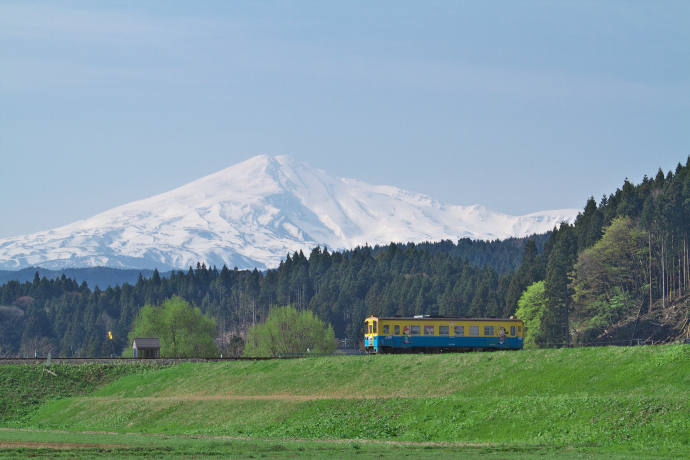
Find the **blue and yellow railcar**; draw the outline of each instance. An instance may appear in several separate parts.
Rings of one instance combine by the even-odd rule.
[[[390,317],[371,316],[364,321],[365,348],[368,353],[433,353],[479,351],[489,351],[501,349],[523,349],[524,325],[522,321],[514,317],[506,318],[474,318],[421,315],[423,316],[404,317],[400,316]]]

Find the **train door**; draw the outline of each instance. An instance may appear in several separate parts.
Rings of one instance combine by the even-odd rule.
[[[364,330],[364,335],[365,333],[364,340],[365,348],[367,348],[371,346],[373,346],[373,339],[371,335],[372,333],[372,324],[369,320],[365,321]]]
[[[395,324],[394,326],[393,324],[393,346],[396,347],[401,347],[401,340],[402,342],[401,335],[401,327],[399,324]]]
[[[370,327],[370,340],[369,338],[370,343],[370,347],[375,347],[375,340],[377,333],[377,322],[376,320],[372,320]],[[376,351],[375,348],[374,351]]]
[[[378,338],[379,342],[378,342],[381,347],[388,347],[392,346],[393,341],[392,340],[391,332],[391,328],[390,324],[384,324],[382,321],[379,325],[381,330],[381,334]]]

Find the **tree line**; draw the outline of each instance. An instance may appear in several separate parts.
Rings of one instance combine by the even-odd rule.
[[[621,188],[597,202],[591,197],[573,224],[559,224],[549,235],[489,242],[465,240],[360,247],[343,253],[316,246],[307,256],[300,251],[287,255],[278,268],[266,271],[208,267],[203,264],[162,277],[156,270],[150,278],[101,290],[63,276],[52,280],[35,276],[33,282],[8,282],[0,287],[0,340],[5,353],[29,354],[39,347],[53,350],[61,356],[108,356],[114,349],[124,349],[135,318],[144,305],[157,305],[176,295],[193,305],[218,323],[218,342],[221,346],[238,337],[244,337],[251,326],[262,323],[273,308],[293,305],[298,311],[309,310],[332,328],[336,337],[355,343],[361,339],[361,327],[366,315],[405,315],[512,316],[524,305],[531,313],[533,343],[537,346],[561,344],[570,339],[584,343],[600,338],[610,324],[631,311],[649,309],[656,300],[673,302],[690,283],[690,269],[687,230],[690,195],[688,165],[679,164],[674,173],[659,171],[654,178],[645,177],[637,186],[625,180]],[[112,344],[107,337],[109,330],[115,335]]]
[[[78,286],[73,280],[64,277],[52,280],[35,278],[27,283],[8,282],[0,288],[2,324],[2,340],[8,350],[30,354],[36,346],[39,338],[43,347],[52,347],[62,356],[78,353],[82,356],[100,356],[112,353],[107,331],[113,331],[115,349],[123,349],[134,319],[144,305],[156,305],[175,295],[185,299],[216,320],[220,329],[220,340],[226,342],[233,336],[244,335],[250,326],[263,321],[273,307],[292,305],[299,311],[310,309],[321,319],[332,326],[336,336],[356,343],[360,338],[363,320],[369,314],[437,314],[482,316],[503,314],[502,298],[508,286],[510,274],[499,275],[492,267],[473,266],[466,260],[439,252],[433,255],[428,250],[409,245],[404,249],[392,244],[374,257],[367,246],[349,256],[316,246],[307,257],[301,251],[287,256],[277,269],[268,271],[209,268],[200,263],[193,270],[173,272],[169,277],[161,277],[156,271],[150,279],[139,278],[138,283],[92,290],[84,283]]]
[[[682,296],[690,283],[690,253],[688,245],[688,225],[690,217],[690,158],[684,167],[680,162],[676,169],[665,174],[661,168],[654,178],[645,176],[640,184],[634,185],[626,179],[622,187],[609,196],[603,196],[599,204],[591,197],[573,225],[563,224],[553,231],[540,254],[532,257],[525,253],[524,263],[515,271],[511,293],[521,291],[519,316],[530,321],[532,326],[531,339],[533,345],[542,347],[566,343],[579,344],[606,343],[617,330],[615,326],[624,318],[636,318],[657,308],[664,309]],[[626,339],[634,340],[637,325],[637,320],[629,322]],[[687,331],[687,320],[680,332]]]

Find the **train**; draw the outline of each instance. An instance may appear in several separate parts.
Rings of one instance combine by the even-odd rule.
[[[454,316],[425,315],[384,317],[371,315],[364,321],[364,347],[366,352],[371,354],[404,353],[435,353],[507,350],[518,350],[523,348],[524,338],[524,322],[512,316],[508,318],[471,318]]]

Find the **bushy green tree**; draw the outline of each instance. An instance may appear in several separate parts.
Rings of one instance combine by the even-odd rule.
[[[256,325],[250,328],[248,333],[244,356],[275,356],[279,353],[304,353],[308,351],[316,353],[330,353],[334,351],[336,346],[333,328],[322,321],[309,310],[299,312],[292,306],[286,306],[272,309],[265,323]]]
[[[622,316],[637,310],[645,298],[643,289],[648,287],[645,283],[647,277],[645,256],[648,250],[646,233],[634,224],[633,220],[627,217],[613,219],[611,226],[605,227],[603,236],[596,244],[580,253],[574,268],[573,288],[575,292],[572,316],[579,335],[585,342],[593,339],[605,329],[618,322]]]
[[[218,335],[215,320],[201,313],[199,309],[190,305],[187,301],[178,296],[165,300],[160,306],[146,304],[140,311],[134,322],[134,327],[129,336],[130,347],[135,337],[159,337],[161,344],[161,357],[213,357],[219,354],[213,339]],[[127,348],[127,353],[131,354],[131,348]]]
[[[226,351],[228,357],[240,357],[244,354],[245,343],[241,336],[233,336],[227,344],[227,353]]]
[[[518,318],[524,321],[524,348],[538,348],[534,338],[541,336],[541,328],[542,318],[546,304],[545,287],[544,281],[540,281],[532,284],[527,288],[518,301],[518,308],[514,315]]]
[[[603,294],[609,297],[613,295],[613,289],[616,285],[626,291],[637,290],[644,284],[646,263],[645,257],[648,249],[646,244],[647,240],[645,232],[635,226],[629,217],[615,218],[612,223],[604,231],[604,236],[592,247],[580,253],[575,268],[576,276],[574,287],[578,298],[597,297]]]

